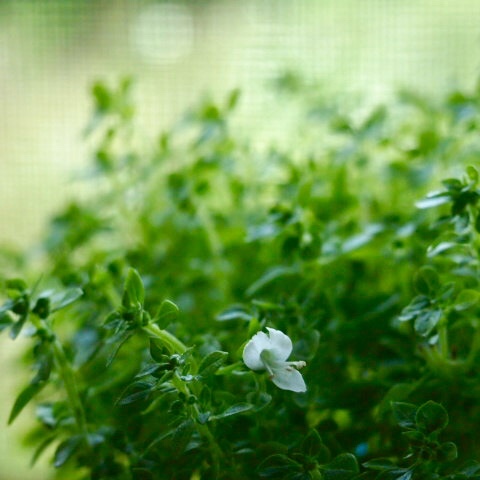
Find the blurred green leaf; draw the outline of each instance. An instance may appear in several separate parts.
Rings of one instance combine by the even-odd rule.
[[[54,467],[59,468],[65,464],[72,456],[79,447],[82,440],[82,436],[73,436],[68,439],[62,442],[57,448],[55,452],[54,459]]]
[[[76,287],[75,288],[71,288],[59,293],[54,295],[51,297],[52,303],[51,311],[54,312],[60,310],[73,303],[83,295],[83,289]]]
[[[480,294],[478,291],[470,289],[466,289],[461,291],[455,299],[454,308],[457,311],[461,311],[469,309],[478,303],[480,299]]]
[[[359,470],[358,464],[355,456],[351,454],[347,453],[343,453],[334,458],[325,468],[322,473],[324,478],[327,480],[348,480],[354,478],[358,474]]]
[[[138,272],[134,269],[130,268],[127,274],[124,289],[122,300],[122,305],[126,308],[135,308],[139,306],[143,306],[144,301],[145,297],[145,293],[144,289],[143,282]]]
[[[222,366],[228,356],[228,352],[218,351],[214,351],[209,354],[204,358],[202,360],[199,366],[198,370],[198,374],[204,377],[208,376],[214,373],[218,368]]]
[[[223,419],[229,417],[240,414],[250,411],[254,408],[254,405],[246,403],[240,403],[233,405],[221,413],[216,415],[212,415],[210,418],[211,421]]]
[[[32,383],[22,390],[20,394],[18,395],[12,408],[9,415],[8,424],[10,425],[32,399],[36,395],[46,386],[46,382],[40,381],[38,382]]]
[[[416,419],[417,407],[413,404],[402,402],[392,402],[391,404],[394,417],[397,423],[400,427],[407,428],[414,428],[416,424]]]
[[[417,273],[415,277],[415,286],[419,294],[428,295],[434,295],[440,286],[440,279],[438,274],[436,270],[429,266],[423,266]]]
[[[178,306],[169,300],[164,300],[161,304],[154,318],[153,317],[153,322],[157,324],[160,328],[165,329],[169,324],[173,322],[178,318],[179,312]]]
[[[421,312],[416,316],[414,324],[415,331],[422,336],[428,336],[435,328],[442,317],[443,313],[441,309],[429,309]]]
[[[416,414],[416,424],[418,428],[428,433],[436,432],[442,430],[447,426],[449,421],[448,414],[443,406],[433,401],[428,401],[419,408]]]

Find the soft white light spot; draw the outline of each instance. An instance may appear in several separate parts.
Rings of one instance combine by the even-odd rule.
[[[174,63],[188,56],[192,50],[194,39],[194,25],[192,15],[187,7],[180,5],[164,3],[150,5],[143,9],[134,20],[130,33],[130,38],[132,46],[140,55],[145,62],[161,65]]]

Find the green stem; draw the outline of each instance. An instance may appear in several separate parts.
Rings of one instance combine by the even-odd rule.
[[[218,478],[220,469],[220,460],[223,456],[223,452],[219,446],[213,435],[207,425],[198,424],[198,430],[202,436],[206,438],[209,444],[211,449],[211,453],[213,472],[213,478]]]
[[[214,472],[213,478],[217,478],[219,472],[220,460],[223,456],[223,452],[219,446],[209,428],[206,424],[197,423],[197,429],[202,436],[207,439],[211,449],[212,465]],[[175,374],[172,381],[176,388],[187,397],[191,394],[189,387]],[[195,418],[198,418],[200,413],[197,405],[193,404],[191,407]],[[198,394],[197,388],[196,390],[192,384],[192,389],[194,393]]]
[[[39,319],[34,315],[30,315],[30,322],[39,330],[46,329],[53,339],[52,343],[52,349],[55,363],[61,378],[64,384],[68,399],[73,412],[78,429],[87,438],[88,432],[87,423],[85,414],[75,379],[75,374],[67,357],[61,343],[52,331],[48,323]]]
[[[88,433],[87,423],[83,407],[75,379],[75,374],[60,342],[55,338],[52,344],[53,348],[54,356],[57,367],[64,384],[66,390],[70,405],[73,410],[74,416],[79,430],[86,437]]]
[[[149,336],[158,340],[164,345],[171,354],[176,353],[182,354],[186,352],[187,348],[179,339],[169,332],[167,330],[161,329],[154,323],[150,323],[142,327],[144,331],[148,333]]]
[[[187,351],[187,347],[176,337],[167,331],[159,328],[156,324],[150,323],[142,328],[149,336],[158,340],[164,345],[171,354],[177,353],[182,354]],[[212,466],[214,474],[213,478],[218,478],[220,464],[220,460],[223,456],[223,453],[207,425],[203,424],[197,423],[197,427],[199,432],[208,442],[211,448]],[[178,391],[182,392],[187,398],[192,394],[189,387],[175,372],[172,381]],[[198,418],[200,412],[195,404],[192,407],[195,418]],[[195,373],[197,369],[196,361],[191,357],[191,365]],[[192,390],[194,394],[198,395],[198,390],[195,385],[192,385]]]

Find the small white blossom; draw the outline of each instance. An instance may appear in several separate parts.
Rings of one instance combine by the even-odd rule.
[[[306,365],[304,361],[290,362],[286,361],[292,351],[292,342],[290,338],[281,331],[267,327],[268,333],[260,332],[256,333],[245,346],[243,352],[243,360],[247,367],[253,370],[265,370],[269,373],[271,381],[279,388],[296,392],[306,392],[306,385],[302,376],[298,370]]]

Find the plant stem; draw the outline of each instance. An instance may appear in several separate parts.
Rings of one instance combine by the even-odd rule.
[[[207,440],[209,444],[211,449],[211,453],[213,472],[213,478],[218,478],[219,471],[220,467],[220,460],[223,456],[223,452],[219,446],[216,440],[207,425],[198,424],[198,429],[201,435],[203,435]]]
[[[87,439],[88,431],[86,418],[75,379],[75,374],[63,348],[62,344],[55,335],[47,322],[41,320],[34,315],[30,315],[30,322],[39,330],[43,329],[47,330],[53,339],[51,343],[55,363],[61,378],[64,384],[68,399],[73,412],[78,429]]]
[[[147,332],[149,336],[158,340],[166,347],[171,354],[175,353],[182,354],[186,352],[187,348],[177,337],[165,330],[161,329],[156,324],[150,323],[142,328]],[[223,452],[216,441],[208,426],[197,422],[197,428],[199,432],[208,442],[211,448],[212,466],[214,474],[213,478],[217,478],[219,473],[220,458],[223,456]],[[188,396],[192,395],[191,394],[189,386],[175,373],[172,380],[177,390]],[[197,405],[192,406],[194,416],[198,419],[199,413]],[[191,357],[190,361],[194,372],[198,369],[195,360]],[[196,385],[192,385],[193,393],[198,394],[199,393]]]
[[[186,352],[187,348],[179,339],[169,332],[167,330],[161,329],[154,323],[150,323],[142,327],[145,332],[147,332],[150,337],[157,339],[164,345],[171,354],[176,353],[182,354]]]
[[[73,370],[62,346],[58,339],[55,339],[52,343],[54,356],[57,367],[64,384],[66,390],[70,405],[73,410],[74,416],[78,427],[81,433],[87,437],[88,431],[85,414],[75,379],[75,375]]]

